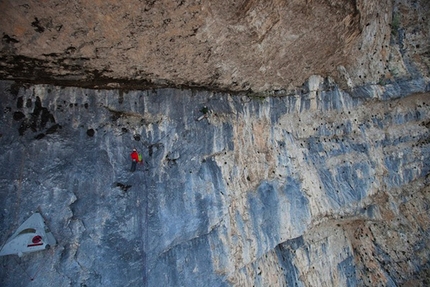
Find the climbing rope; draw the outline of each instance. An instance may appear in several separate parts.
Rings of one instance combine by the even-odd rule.
[[[144,256],[144,286],[148,286],[148,268],[147,264],[148,260],[147,261],[148,253],[147,255],[148,247],[149,234],[148,229],[148,205],[149,207],[148,196],[149,192],[148,191],[144,191],[145,193],[145,221],[146,227],[144,233],[145,231],[145,238],[142,248],[143,246]],[[145,180],[147,184],[146,176],[145,179]]]
[[[140,242],[143,256],[142,260],[143,274],[143,286],[148,286],[148,282],[147,259],[147,244],[149,236],[147,225],[145,229],[143,225],[148,223],[148,192],[144,189],[140,192],[135,192],[136,196],[135,196],[137,204],[138,212],[137,214],[138,218],[137,223],[138,221],[138,235],[141,239]],[[143,183],[147,182],[146,176],[143,180]],[[144,199],[144,206],[140,205]],[[142,192],[146,194],[143,198]],[[142,184],[144,188],[147,184]]]
[[[16,196],[16,206],[14,214],[14,225],[11,224],[11,225],[7,233],[3,233],[8,236],[12,234],[14,232],[12,232],[16,227],[16,222],[18,222],[18,217],[20,209],[21,196],[22,184],[23,171],[24,165],[24,156],[22,156],[21,161],[20,167],[20,171],[18,181]],[[7,237],[6,239],[2,245],[1,244],[0,250],[3,248],[7,241]]]
[[[22,274],[23,272],[30,281],[34,281],[34,280],[41,270],[42,268],[45,264],[38,264],[38,268],[37,269],[33,275],[32,277],[27,270],[22,266],[20,262],[18,262],[17,258],[14,256],[13,256],[16,263],[22,270]],[[53,249],[52,249],[48,251],[50,254],[50,262],[52,262],[52,260],[54,253]]]
[[[18,222],[18,217],[20,209],[21,196],[22,190],[22,183],[24,164],[25,160],[24,159],[24,154],[21,159],[20,171],[20,175],[18,180],[17,195],[17,200],[15,214],[14,223]],[[25,153],[20,153],[23,154]]]
[[[20,207],[22,191],[22,184],[24,167],[25,159],[24,152],[20,153],[23,155],[21,160],[19,177],[18,179],[18,183],[16,195],[16,206],[14,214],[14,221],[15,225],[11,225],[11,226],[8,233],[6,234],[11,234],[11,230],[12,232],[18,226],[15,226],[18,221],[18,217],[20,213]],[[31,276],[18,260],[16,256],[14,255],[8,255],[14,258],[15,263],[21,268],[23,274],[31,281],[33,281],[39,273],[42,268],[45,264],[38,264],[38,267],[35,273]],[[10,274],[9,266],[8,265],[3,263],[3,268],[4,266],[6,270],[6,274]],[[54,253],[52,248],[49,252],[51,256],[51,263],[52,261],[53,255]],[[7,239],[2,245],[0,249],[2,249],[3,248],[7,241]]]

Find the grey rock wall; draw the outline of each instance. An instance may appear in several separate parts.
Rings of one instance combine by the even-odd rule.
[[[312,75],[302,90],[288,96],[263,98],[253,94],[226,94],[204,91],[169,89],[138,91],[96,90],[39,85],[23,85],[13,82],[1,82],[0,192],[1,244],[33,211],[40,210],[59,244],[48,251],[30,254],[20,258],[13,256],[1,257],[0,286],[183,286],[396,286],[404,284],[427,286],[429,274],[429,152],[430,120],[429,79],[425,78],[386,85],[363,86],[346,94],[331,80]],[[144,163],[131,174],[129,154],[134,147],[143,153]],[[208,106],[212,112],[209,117],[198,121],[203,106]]]

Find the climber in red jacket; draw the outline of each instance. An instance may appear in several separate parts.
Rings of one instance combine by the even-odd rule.
[[[134,172],[136,169],[136,165],[139,160],[139,155],[136,149],[133,149],[132,153],[130,155],[132,160],[131,171],[132,172]]]

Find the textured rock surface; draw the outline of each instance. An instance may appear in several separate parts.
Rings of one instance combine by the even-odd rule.
[[[21,257],[1,257],[0,286],[230,286],[429,286],[430,126],[430,29],[430,2],[426,0],[339,0],[143,1],[16,1],[0,1],[0,148],[0,244],[33,212],[39,209],[59,243],[54,249]],[[145,164],[130,174],[129,153],[134,146],[144,154]],[[198,121],[203,105],[212,109],[208,117]]]
[[[1,243],[33,210],[40,210],[59,243],[56,248],[18,258],[11,256],[1,258],[0,285],[7,286],[212,286],[427,286],[429,282],[429,219],[430,120],[429,79],[423,78],[384,86],[368,85],[349,93],[340,90],[333,81],[312,75],[302,92],[292,96],[264,98],[200,91],[169,89],[124,92],[116,90],[95,90],[38,85],[21,86],[13,82],[1,82],[1,119],[0,156],[1,168],[0,189]],[[145,164],[134,173],[129,172],[129,152],[134,146],[144,153]],[[214,112],[206,119],[196,121],[204,104]]]
[[[349,88],[369,83],[386,83],[395,78],[415,78],[419,75],[429,75],[429,34],[430,4],[427,0],[409,1],[338,0],[288,1],[273,0],[209,1],[159,1],[123,0],[120,5],[117,1],[29,1],[0,1],[0,32],[2,39],[0,45],[0,78],[5,79],[18,79],[92,87],[173,87],[188,86],[235,91],[285,91],[300,86],[313,74],[330,76],[344,87]]]

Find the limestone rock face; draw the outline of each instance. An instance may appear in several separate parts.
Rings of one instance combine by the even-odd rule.
[[[0,45],[0,78],[78,86],[115,88],[182,87],[186,86],[235,91],[284,91],[300,86],[312,75],[332,76],[342,87],[350,88],[366,84],[390,81],[394,78],[413,78],[429,74],[429,33],[430,5],[428,1],[319,0],[307,1],[298,0],[288,1],[275,0],[207,1],[194,0],[160,1],[138,0],[110,1],[0,1],[0,31],[2,39]]]
[[[306,91],[292,96],[258,98],[247,95],[173,89],[157,89],[141,91],[99,90],[43,85],[21,85],[14,82],[1,82],[0,195],[1,243],[5,242],[10,234],[35,210],[40,211],[58,242],[56,248],[18,258],[11,256],[1,257],[0,286],[206,286],[428,286],[430,243],[429,224],[430,116],[429,81],[424,79],[399,82],[384,86],[375,85],[347,92],[328,79],[313,75],[306,84]],[[143,154],[144,162],[131,174],[129,154],[134,147]],[[210,111],[198,121],[205,105]]]
[[[321,286],[430,286],[430,267],[430,129],[430,2],[426,0],[288,0],[229,0],[223,1],[189,0],[57,1],[0,1],[0,244],[4,244],[17,227],[36,210],[42,214],[59,244],[52,249],[23,256],[0,256],[0,286]],[[130,173],[130,153],[135,147],[145,159]]]

